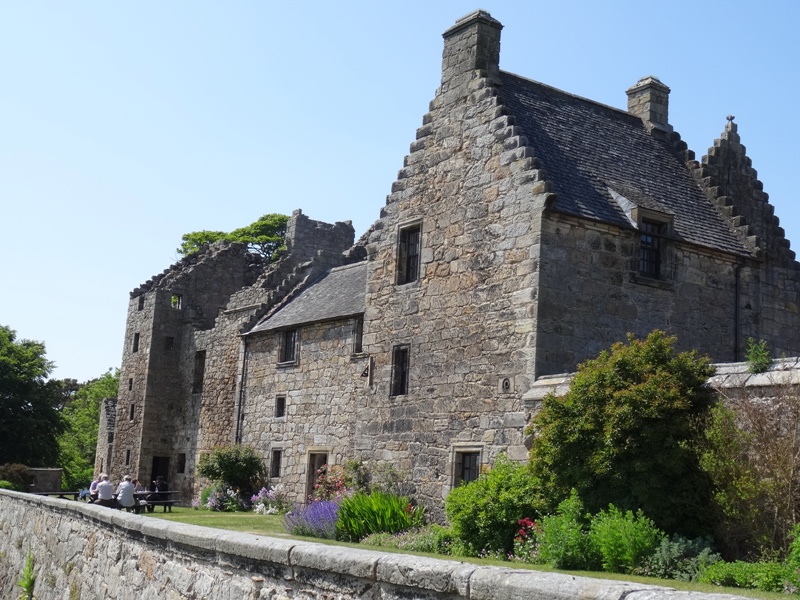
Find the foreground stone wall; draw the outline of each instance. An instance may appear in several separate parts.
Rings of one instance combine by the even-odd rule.
[[[35,557],[36,595],[40,600],[61,599],[161,600],[212,598],[216,600],[315,598],[405,600],[416,598],[435,600],[510,598],[659,600],[657,599],[732,600],[739,596],[677,592],[668,588],[542,572],[478,566],[459,562],[416,557],[259,536],[167,522],[150,517],[135,515],[91,505],[0,490],[0,597],[15,598],[21,591],[17,584],[29,547]]]

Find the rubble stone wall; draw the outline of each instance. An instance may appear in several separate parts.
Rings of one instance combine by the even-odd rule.
[[[36,577],[35,594],[39,600],[78,598],[85,600],[197,600],[211,597],[215,600],[337,598],[344,600],[406,600],[414,598],[429,600],[486,600],[498,598],[548,598],[552,599],[593,598],[637,600],[719,600],[719,595],[675,591],[670,588],[550,573],[478,566],[461,562],[393,554],[254,535],[176,523],[87,504],[0,490],[0,597],[15,598],[22,592],[17,584],[29,550],[33,554]]]

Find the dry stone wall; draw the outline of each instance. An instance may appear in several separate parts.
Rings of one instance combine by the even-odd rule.
[[[737,596],[681,592],[669,588],[543,572],[477,566],[471,564],[340,547],[226,531],[171,522],[81,503],[0,490],[0,597],[16,598],[21,591],[17,584],[29,548],[34,555],[36,578],[35,594],[39,600],[78,598],[85,600],[231,600],[336,598],[342,600],[473,600],[539,598],[555,600],[581,598],[602,600],[734,600]]]

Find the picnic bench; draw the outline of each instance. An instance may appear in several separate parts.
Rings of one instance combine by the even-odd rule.
[[[36,495],[49,496],[55,496],[62,499],[72,499],[76,501],[78,500],[80,495],[80,491],[72,492],[74,491],[58,491],[56,492],[36,492],[35,491]]]
[[[154,512],[156,506],[163,506],[163,512],[171,512],[172,506],[178,503],[178,499],[173,499],[173,497],[179,495],[180,491],[168,491],[154,492],[146,491],[133,494],[137,501],[136,509],[139,513],[143,507],[148,512]],[[160,495],[162,499],[149,499],[148,497],[156,494]]]

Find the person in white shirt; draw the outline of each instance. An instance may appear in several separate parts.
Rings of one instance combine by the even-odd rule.
[[[136,507],[136,501],[134,497],[134,493],[135,487],[129,475],[125,475],[122,482],[119,485],[117,489],[117,501],[120,506],[130,512]]]
[[[112,484],[109,481],[108,475],[104,473],[100,475],[100,483],[98,483],[97,488],[98,499],[96,503],[102,506],[111,507],[116,507],[116,502],[113,496],[114,488]]]

